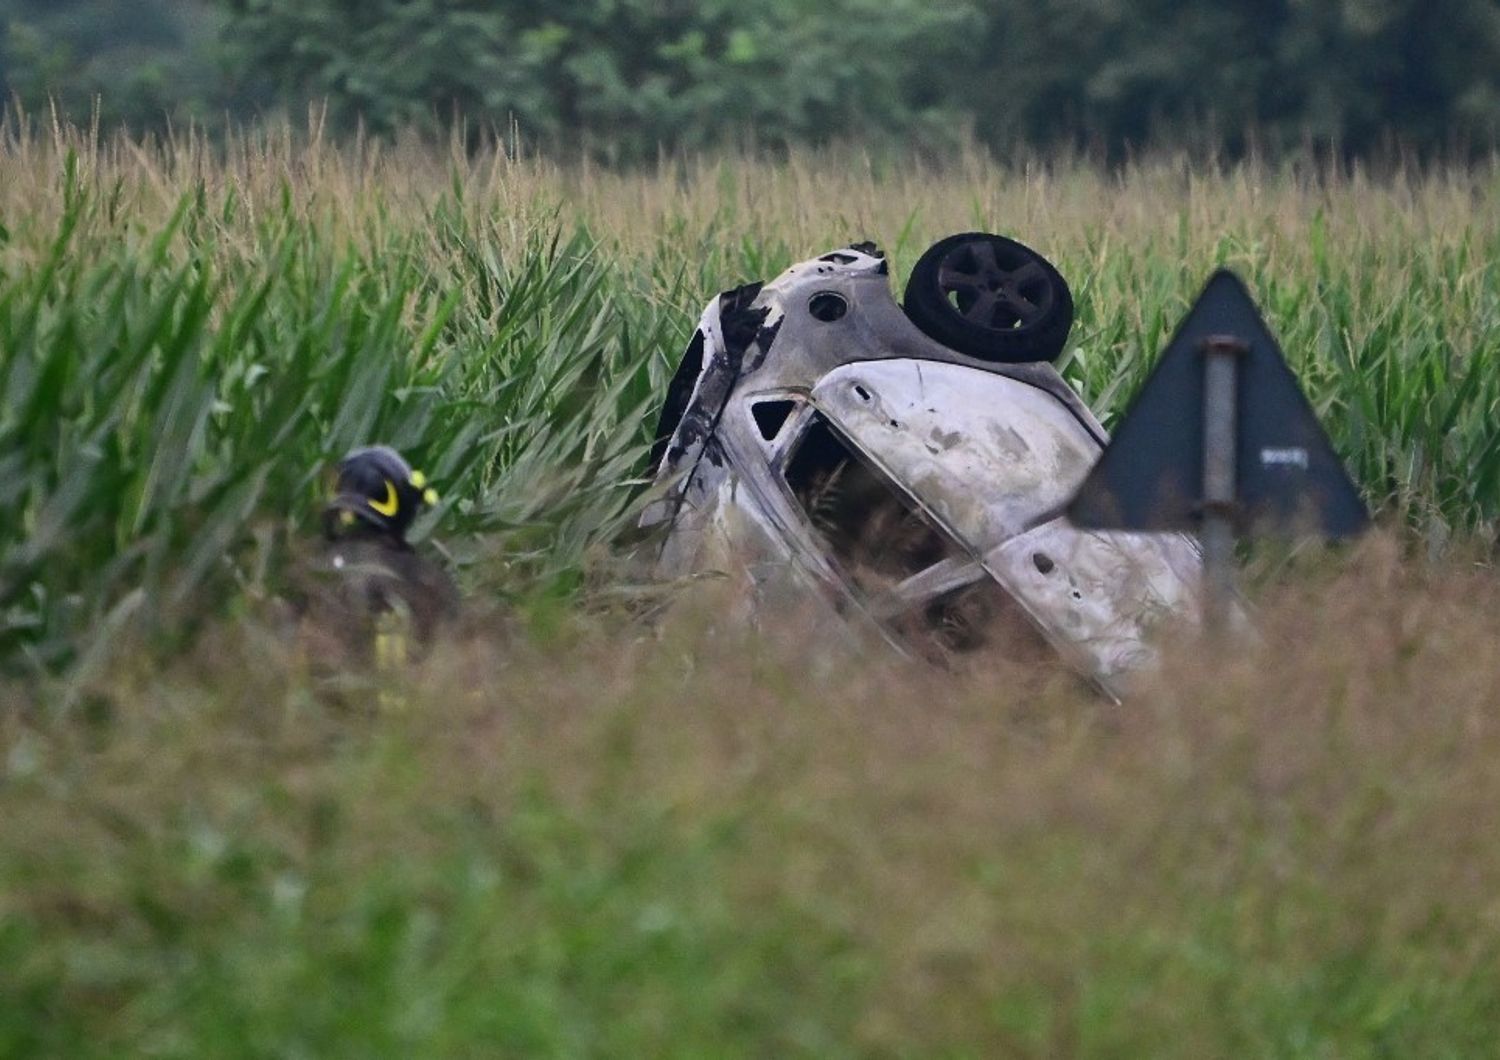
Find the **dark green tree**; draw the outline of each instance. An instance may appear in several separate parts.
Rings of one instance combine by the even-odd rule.
[[[8,99],[15,98],[34,112],[54,104],[73,120],[88,120],[96,108],[105,127],[124,123],[136,129],[161,127],[169,119],[205,118],[227,101],[220,92],[221,66],[215,53],[223,15],[214,4],[187,0],[0,0],[0,86]]]
[[[157,127],[170,118],[209,120],[327,104],[335,130],[442,129],[460,114],[477,130],[516,123],[525,138],[553,147],[622,159],[650,159],[657,149],[840,140],[921,148],[951,144],[968,128],[1001,154],[1016,146],[1091,145],[1116,158],[1133,148],[1192,145],[1239,153],[1255,142],[1274,152],[1310,144],[1362,155],[1398,146],[1436,153],[1491,147],[1500,135],[1500,3],[1490,0],[919,0],[356,0],[0,0],[0,87],[35,112],[55,98],[73,118],[87,119],[98,99],[103,122]]]
[[[346,129],[361,121],[373,131],[440,124],[458,112],[478,122],[517,122],[523,133],[556,144],[607,144],[639,156],[660,146],[699,146],[747,136],[776,141],[903,135],[952,135],[962,109],[935,93],[926,68],[958,35],[958,17],[918,0],[831,0],[814,6],[791,0],[502,0],[231,0],[233,42],[244,68],[264,77],[280,98],[291,102],[328,100],[335,122]]]
[[[1251,134],[1271,149],[1294,147],[1306,140],[1362,154],[1391,139],[1421,148],[1491,144],[1500,125],[1500,7],[1491,0],[1345,0],[1321,4],[1302,0],[1044,0],[1036,4],[990,0],[978,15],[964,60],[953,67],[953,94],[968,90],[980,136],[995,145],[1092,141],[1117,153],[1128,146],[1202,141],[1240,151]]]
[[[1339,5],[1293,4],[1285,32],[1279,36],[1275,70],[1282,120],[1323,140],[1364,152],[1390,137],[1418,146],[1440,148],[1493,143],[1500,126],[1500,5],[1490,0],[1347,0]]]

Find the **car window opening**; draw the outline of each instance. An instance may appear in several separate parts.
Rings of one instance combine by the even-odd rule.
[[[797,406],[796,402],[786,399],[777,399],[756,402],[751,407],[752,416],[763,439],[771,442],[776,439],[785,423]]]
[[[815,414],[786,467],[785,478],[799,505],[862,597],[880,604],[872,608],[923,655],[934,658],[979,651],[1001,636],[1010,648],[1023,641],[1047,651],[1044,643],[1009,595],[987,575],[936,593],[903,599],[898,589],[924,572],[940,575],[939,566],[957,570],[974,566],[972,559],[932,523],[880,473],[856,453],[821,414]],[[928,577],[934,587],[952,585],[953,578]]]
[[[916,573],[960,553],[908,503],[896,489],[853,452],[822,415],[815,415],[787,466],[786,481],[816,530],[825,538],[833,555],[846,567],[858,588],[870,592],[885,590]]]

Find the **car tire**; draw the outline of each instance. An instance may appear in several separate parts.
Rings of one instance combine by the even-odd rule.
[[[1056,268],[1041,255],[1015,240],[989,233],[962,233],[939,241],[926,251],[913,269],[905,290],[905,311],[914,324],[929,337],[958,352],[984,361],[1014,363],[1052,361],[1063,351],[1073,320],[1073,301],[1068,285]]]

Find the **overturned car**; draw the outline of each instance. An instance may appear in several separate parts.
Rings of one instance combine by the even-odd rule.
[[[887,261],[872,244],[858,244],[794,266],[773,281],[725,292],[707,308],[666,397],[654,457],[660,496],[641,521],[663,532],[655,570],[664,579],[717,569],[742,580],[752,602],[767,606],[782,593],[822,601],[846,622],[871,629],[900,650],[925,656],[982,651],[1054,653],[1113,696],[1123,692],[1128,675],[1153,661],[1148,635],[1164,618],[1196,619],[1200,560],[1195,542],[1183,535],[1085,531],[1071,525],[1062,512],[1108,441],[1099,423],[1050,363],[1063,349],[1073,316],[1071,293],[1056,269],[1033,250],[1002,236],[970,232],[939,241],[916,263],[902,309],[891,295]]]

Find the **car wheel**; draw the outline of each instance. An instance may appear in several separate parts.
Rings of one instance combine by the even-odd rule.
[[[1014,363],[1052,360],[1062,352],[1074,317],[1070,290],[1060,273],[1044,257],[1017,241],[988,233],[965,233],[945,238],[928,249],[913,269],[905,291],[905,309],[910,319],[929,337],[957,351],[982,360]]]

